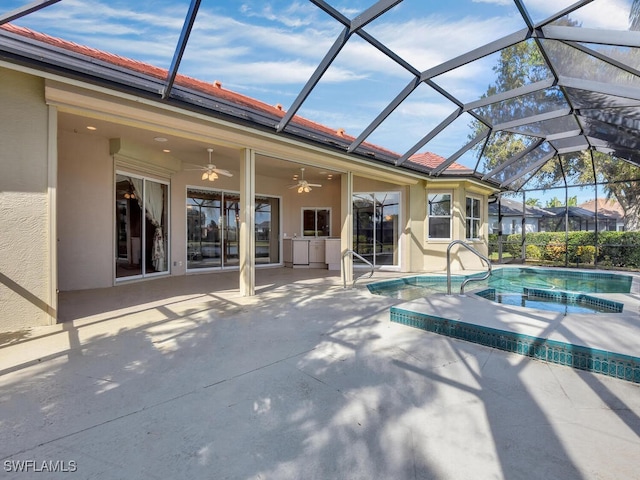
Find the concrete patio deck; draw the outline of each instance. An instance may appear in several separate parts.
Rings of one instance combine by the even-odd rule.
[[[640,386],[629,382],[542,362],[389,322],[389,308],[402,301],[371,295],[365,287],[345,291],[336,272],[265,268],[257,272],[257,297],[240,298],[237,288],[237,272],[161,279],[103,290],[66,293],[60,296],[61,324],[0,335],[0,471],[3,478],[220,479],[627,479],[638,478],[638,456],[640,452]]]

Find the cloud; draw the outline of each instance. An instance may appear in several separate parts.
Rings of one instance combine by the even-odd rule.
[[[297,1],[292,3],[282,10],[274,9],[270,3],[259,2],[257,10],[249,3],[245,3],[240,7],[240,12],[247,17],[255,17],[282,24],[287,27],[292,27],[296,28],[313,24],[317,19],[318,9],[314,7],[309,3],[303,4]]]
[[[584,27],[593,28],[600,28],[618,30],[626,30],[629,26],[630,1],[626,0],[609,0],[605,2],[593,2],[571,13],[570,18],[579,21]],[[552,15],[562,7],[555,2],[550,2],[547,0],[529,0],[526,5],[532,13],[541,19]],[[573,3],[568,1],[566,7]]]

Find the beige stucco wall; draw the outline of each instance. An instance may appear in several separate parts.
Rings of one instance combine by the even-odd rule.
[[[98,135],[89,133],[59,131],[58,136],[58,207],[57,211],[58,229],[58,278],[60,291],[64,291],[107,287],[113,285],[113,249],[114,229],[113,212],[114,208],[113,191],[113,160],[109,153],[109,140]]]
[[[44,84],[42,79],[0,68],[0,183],[0,330],[13,330],[29,326],[49,324],[56,304],[52,291],[55,286],[50,274],[50,217],[49,212],[48,109],[44,101]]]
[[[285,234],[289,237],[296,235],[298,237],[302,236],[302,208],[331,208],[331,235],[336,237],[340,235],[340,217],[341,213],[340,196],[340,181],[339,177],[329,181],[322,181],[322,188],[315,187],[308,193],[299,194],[296,189],[289,189],[282,185],[282,179],[277,182],[278,187],[283,199],[283,235]],[[262,185],[261,181],[256,185]]]
[[[487,198],[490,191],[464,181],[444,183],[427,182],[425,196],[425,204],[428,193],[452,193],[452,216],[451,239],[427,239],[428,221],[425,210],[425,234],[424,264],[423,270],[428,272],[433,271],[446,271],[446,251],[452,240],[461,239],[484,255],[488,252]],[[482,216],[481,238],[477,240],[465,240],[465,221],[466,199],[467,195],[481,200]],[[458,272],[464,270],[483,270],[487,268],[477,256],[459,244],[451,248],[451,272]]]

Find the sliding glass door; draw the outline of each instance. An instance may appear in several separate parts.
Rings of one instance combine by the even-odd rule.
[[[256,264],[277,264],[280,260],[280,247],[279,236],[280,226],[279,199],[274,197],[257,197],[255,203],[255,242]]]
[[[237,267],[239,264],[239,242],[240,220],[240,200],[239,195],[226,193],[224,195],[224,229],[223,233],[224,257],[224,266],[229,267]]]
[[[353,195],[353,250],[376,266],[399,266],[398,244],[399,240],[399,212],[400,194],[396,192],[377,192],[373,193],[359,193]]]
[[[168,272],[168,184],[123,173],[117,173],[116,178],[115,206],[116,210],[116,236],[115,269],[116,279],[144,277]]]
[[[187,199],[187,268],[213,268],[222,266],[222,240],[221,236],[222,218],[222,193],[207,191],[198,191],[190,190]]]
[[[187,269],[225,268],[239,266],[240,200],[238,193],[223,192],[204,189],[189,188],[187,192]],[[272,197],[256,197],[255,242],[256,264],[271,264],[278,263],[280,258],[279,233],[279,199]]]

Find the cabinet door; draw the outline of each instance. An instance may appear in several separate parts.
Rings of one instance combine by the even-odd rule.
[[[293,244],[293,263],[297,265],[308,265],[309,261],[309,242],[304,240],[297,240],[292,242]]]
[[[309,263],[325,263],[324,240],[311,240],[309,247]]]

